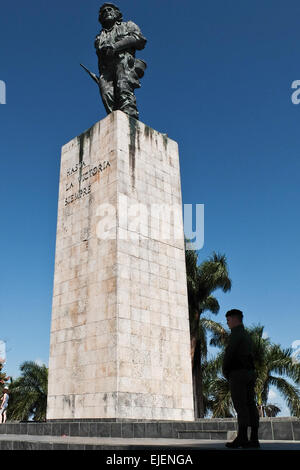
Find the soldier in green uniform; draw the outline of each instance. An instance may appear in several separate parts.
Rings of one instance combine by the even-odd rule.
[[[226,312],[227,324],[231,331],[228,344],[226,348],[223,363],[223,373],[225,377],[229,382],[231,395],[234,407],[237,413],[238,425],[238,434],[236,439],[232,442],[225,444],[229,448],[240,448],[238,447],[248,448],[252,447],[259,448],[258,434],[259,422],[259,416],[256,404],[254,390],[256,378],[253,354],[253,344],[250,336],[243,326],[243,314],[240,310],[234,309]],[[247,432],[248,426],[251,426],[251,432],[250,441],[248,441]]]

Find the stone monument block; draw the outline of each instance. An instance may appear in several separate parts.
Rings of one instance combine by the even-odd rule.
[[[179,159],[177,143],[120,111],[115,111],[62,148],[52,317],[50,350],[47,419],[95,419],[99,418],[124,419],[194,420],[187,293]]]

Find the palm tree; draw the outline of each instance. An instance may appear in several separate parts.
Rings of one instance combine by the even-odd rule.
[[[226,257],[215,253],[207,260],[198,265],[198,257],[195,250],[186,250],[186,259],[187,281],[189,309],[190,330],[191,340],[191,353],[194,401],[195,417],[204,417],[203,375],[202,366],[203,359],[202,356],[206,357],[206,334],[201,321],[201,316],[204,311],[209,311],[217,315],[220,308],[218,301],[212,294],[216,289],[221,288],[225,293],[231,289],[231,281],[229,278]]]
[[[292,415],[300,418],[300,390],[298,386],[300,379],[300,364],[294,361],[291,348],[284,349],[279,345],[272,343],[269,338],[264,337],[263,333],[264,327],[260,325],[248,329],[253,341],[254,349],[254,360],[257,377],[255,389],[258,408],[261,416],[275,416],[281,410],[273,404],[267,404],[270,387],[272,386],[276,387],[284,398]],[[230,332],[220,325],[214,331],[210,344],[221,347],[222,350],[210,365],[210,370],[214,370],[214,376],[211,374],[205,378],[209,383],[209,387],[210,403],[213,402],[211,409],[214,417],[225,417],[229,415],[233,412],[233,407],[231,402],[228,382],[223,378],[221,374],[224,351]]]
[[[215,390],[219,396],[223,398],[218,401],[219,408],[218,413],[225,417],[232,417],[232,413],[230,412],[231,404],[231,396],[227,385],[227,381],[223,378],[218,378],[218,373],[222,365],[222,359],[220,355],[213,359],[208,360],[207,353],[207,333],[210,332],[215,336],[222,338],[224,329],[219,323],[207,318],[200,318],[200,329],[203,331],[201,348],[202,354],[201,358],[202,362],[202,384],[204,416],[210,411],[214,409],[217,401],[215,395]]]
[[[29,420],[30,417],[35,421],[44,421],[46,418],[47,396],[48,370],[45,365],[38,365],[37,363],[30,361],[26,361],[19,367],[22,373],[20,377],[13,381],[10,387],[10,400],[8,410],[8,415],[10,419],[21,420]]]
[[[277,407],[278,406],[272,404],[268,404],[264,409],[265,416],[270,417],[276,417],[277,415],[281,410],[281,409]]]

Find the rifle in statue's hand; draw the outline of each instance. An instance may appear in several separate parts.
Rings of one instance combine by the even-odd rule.
[[[80,64],[80,65],[90,76],[97,84],[98,86],[99,84],[99,77],[95,74],[93,73],[89,70],[82,64]]]

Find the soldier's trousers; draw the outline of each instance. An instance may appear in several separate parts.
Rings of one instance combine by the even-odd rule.
[[[128,54],[126,54],[117,60],[108,68],[103,70],[100,76],[99,87],[103,103],[108,114],[115,110],[120,110],[137,119],[139,118],[136,102],[136,98],[133,91],[140,86],[139,80],[134,67],[134,58]]]
[[[259,427],[259,416],[256,404],[254,388],[256,379],[255,372],[251,370],[242,369],[240,370],[235,370],[230,372],[229,377],[229,382],[231,395],[234,407],[237,413],[238,427],[245,426]]]

